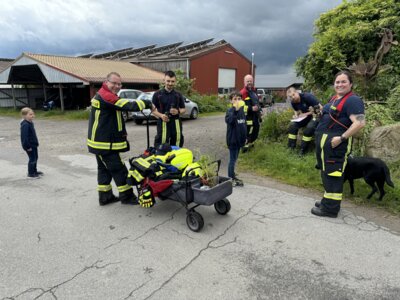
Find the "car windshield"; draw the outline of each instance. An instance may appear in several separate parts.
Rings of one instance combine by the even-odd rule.
[[[138,97],[138,99],[143,100],[152,100],[153,93],[141,93]]]

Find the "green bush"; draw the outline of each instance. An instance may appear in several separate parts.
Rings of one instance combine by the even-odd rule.
[[[318,90],[315,92],[315,96],[320,100],[322,105],[323,105],[329,102],[333,95],[335,95],[335,92],[333,86],[332,86],[330,87],[329,87],[325,90],[324,91]]]
[[[191,96],[191,100],[192,100],[198,104],[199,110],[201,113],[212,112],[225,112],[229,106],[229,102],[222,98],[219,98],[218,95],[206,95],[194,94]]]
[[[272,99],[273,99],[275,103],[284,103],[286,101],[286,97],[284,96],[280,93],[276,92],[272,92]]]
[[[399,85],[393,89],[390,94],[387,100],[387,102],[388,108],[392,117],[394,121],[400,121],[400,85]]]
[[[293,115],[293,109],[288,109],[282,113],[272,112],[268,114],[263,118],[263,122],[261,124],[260,133],[259,135],[261,139],[275,141],[281,141],[285,139],[287,135],[289,123]]]

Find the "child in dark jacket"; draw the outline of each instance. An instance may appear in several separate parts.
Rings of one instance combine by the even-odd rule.
[[[35,130],[33,122],[35,115],[33,110],[27,107],[26,107],[21,110],[21,114],[23,119],[21,122],[20,131],[21,129],[21,141],[22,147],[27,153],[29,158],[28,167],[28,178],[39,178],[40,175],[43,175],[43,173],[37,170],[38,150],[39,142]]]
[[[235,166],[239,153],[240,149],[245,145],[247,133],[246,120],[244,109],[245,109],[245,103],[241,99],[241,94],[236,91],[230,94],[229,98],[232,105],[226,112],[225,121],[227,125],[227,136],[226,134],[227,143],[228,149],[229,147],[230,157],[228,167],[228,176],[234,180],[232,182],[233,186],[243,186],[242,180],[238,179],[235,174]]]

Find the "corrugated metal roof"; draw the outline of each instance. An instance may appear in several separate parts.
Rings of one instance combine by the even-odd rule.
[[[0,72],[1,72],[7,68],[12,63],[13,59],[4,59],[0,58]]]
[[[302,77],[298,77],[294,74],[288,73],[290,74],[286,74],[264,75],[256,75],[255,78],[255,86],[258,88],[286,88],[294,84],[302,84],[304,83],[304,79]]]
[[[25,53],[23,55],[31,58],[50,67],[57,69],[61,72],[80,78],[92,83],[98,83],[103,82],[108,73],[114,71],[120,74],[123,82],[130,83],[157,83],[162,81],[164,75],[160,72],[152,70],[148,68],[127,62],[110,60],[84,58],[78,57],[70,57],[39,54]]]

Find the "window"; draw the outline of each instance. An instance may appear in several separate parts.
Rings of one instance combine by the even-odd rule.
[[[231,69],[219,68],[218,71],[218,93],[221,94],[226,94],[234,90],[235,88],[236,69]]]

